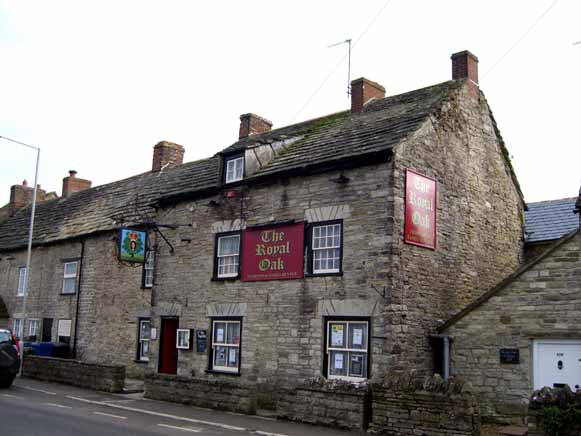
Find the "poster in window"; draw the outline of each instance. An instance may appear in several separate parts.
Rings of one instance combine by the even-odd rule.
[[[434,250],[436,249],[436,223],[437,185],[436,180],[425,176],[406,168],[405,220],[404,223],[404,243],[415,245]]]
[[[119,256],[120,260],[130,262],[143,263],[145,260],[145,254],[147,238],[146,232],[129,229],[121,229],[119,241]]]
[[[61,337],[70,337],[71,329],[71,320],[59,320],[58,325],[58,336]]]
[[[190,348],[190,329],[177,329],[177,341],[176,348],[184,350],[189,350]]]
[[[334,368],[338,370],[344,369],[343,368],[343,354],[339,353],[336,353],[334,356]]]
[[[363,356],[359,355],[352,355],[351,358],[351,366],[350,375],[362,377],[363,375]]]
[[[344,326],[339,324],[333,324],[331,327],[331,346],[334,347],[343,347],[344,345]]]
[[[353,331],[353,345],[356,346],[362,346],[363,344],[363,329],[359,328],[354,328]]]
[[[230,348],[229,351],[229,363],[231,364],[235,364],[237,361],[236,355],[237,350],[234,348]]]
[[[223,328],[219,328],[217,329],[216,342],[220,342],[220,343],[224,342],[224,330]]]

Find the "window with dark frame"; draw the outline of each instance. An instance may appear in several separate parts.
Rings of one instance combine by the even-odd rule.
[[[348,381],[363,381],[369,377],[369,319],[327,319],[325,325],[326,330],[325,359],[325,375],[330,379],[340,379]]]
[[[64,263],[63,283],[62,292],[64,294],[72,294],[76,293],[77,289],[78,265],[78,261],[70,261]]]
[[[153,287],[154,281],[155,257],[155,249],[147,249],[146,254],[145,261],[143,265],[143,288],[149,288]]]
[[[239,276],[240,268],[240,256],[241,234],[240,232],[232,232],[234,233],[220,234],[216,235],[215,261],[214,264],[214,276],[219,279],[230,278],[236,278]]]
[[[138,343],[137,356],[137,360],[143,362],[149,362],[149,353],[151,333],[151,320],[148,318],[139,319]]]
[[[340,221],[333,221],[314,223],[309,226],[307,246],[308,246],[307,270],[310,275],[330,275],[342,273],[343,229],[343,223]]]
[[[210,353],[210,371],[225,372],[239,374],[240,370],[241,340],[241,334],[242,322],[241,318],[214,318],[212,321],[212,331]]]
[[[244,171],[245,161],[243,155],[237,155],[231,157],[225,158],[224,171],[224,181],[226,184],[231,183],[242,180],[244,177]]]

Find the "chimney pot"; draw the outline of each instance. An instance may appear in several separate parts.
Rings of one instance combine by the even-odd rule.
[[[250,136],[259,134],[267,132],[271,130],[273,123],[270,121],[255,114],[251,113],[243,114],[240,117],[239,140]]]
[[[163,168],[177,166],[182,164],[185,150],[183,146],[167,141],[159,141],[154,147],[152,166],[152,171],[159,171]]]
[[[469,87],[471,95],[479,98],[478,75],[478,59],[474,54],[467,50],[455,53],[451,55],[452,63],[452,79],[457,80],[468,79]]]
[[[365,105],[373,99],[381,99],[385,97],[385,88],[378,83],[369,80],[365,78],[359,78],[351,82],[351,113],[358,113],[362,112]]]
[[[77,171],[75,170],[69,170],[69,173],[70,177],[75,177],[77,173]]]
[[[24,181],[23,179],[22,186],[27,187],[28,185],[28,183],[26,179]]]

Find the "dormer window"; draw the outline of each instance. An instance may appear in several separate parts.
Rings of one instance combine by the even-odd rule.
[[[239,155],[230,158],[226,158],[225,165],[225,183],[231,183],[242,180],[244,175],[244,155]]]

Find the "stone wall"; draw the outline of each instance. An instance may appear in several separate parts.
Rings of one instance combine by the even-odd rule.
[[[523,204],[509,166],[504,157],[508,155],[484,97],[475,100],[466,87],[462,87],[407,141],[397,146],[394,153],[393,167],[394,183],[388,197],[393,204],[388,210],[394,210],[389,220],[393,222],[390,277],[386,315],[387,352],[392,354],[391,369],[423,368],[428,374],[431,369],[431,352],[427,333],[435,330],[440,320],[445,320],[517,269],[521,261],[524,217]],[[405,184],[405,171],[407,167],[437,180],[437,249],[431,250],[403,243]]]
[[[283,389],[278,392],[277,409],[276,414],[280,418],[337,428],[344,428],[354,430],[366,430],[371,414],[371,395],[368,385],[355,385],[343,382],[339,383],[314,382],[304,384],[292,389]]]
[[[423,435],[428,436],[480,436],[480,419],[477,399],[462,382],[451,380],[445,381],[438,376],[434,377],[428,377],[423,381],[419,381],[412,375],[407,376],[390,378],[386,383],[372,385],[372,398],[373,418],[369,432],[373,434],[407,436]]]
[[[94,390],[111,392],[116,393],[123,391],[125,378],[125,368],[122,366],[112,366],[86,363],[74,360],[26,355],[23,360],[23,376],[46,381],[66,384]]]
[[[532,344],[535,339],[581,339],[581,234],[577,234],[561,241],[550,253],[527,268],[511,282],[482,304],[475,308],[443,332],[452,337],[451,356],[451,373],[470,382],[481,400],[482,415],[500,421],[520,423],[527,412],[528,401],[533,389],[533,361]],[[510,348],[519,350],[519,363],[500,363],[500,348]]]
[[[253,386],[237,380],[204,379],[157,374],[149,374],[145,379],[145,397],[158,400],[169,401],[201,407],[245,413],[256,413],[256,399],[251,394]]]

